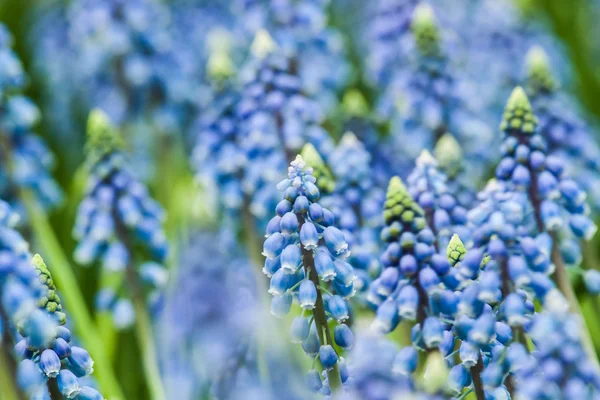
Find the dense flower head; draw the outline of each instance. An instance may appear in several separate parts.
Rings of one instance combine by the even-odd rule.
[[[196,144],[192,153],[192,163],[202,183],[207,185],[214,186],[223,203],[223,207],[227,210],[239,210],[243,204],[243,196],[241,178],[247,165],[247,156],[240,142],[238,122],[236,114],[236,109],[239,99],[239,94],[232,84],[228,83],[221,88],[214,91],[213,101],[206,108],[201,111],[197,124],[198,131],[196,140]]]
[[[328,24],[327,10],[330,0],[310,0],[306,1],[288,0],[274,2],[262,0],[251,1],[240,1],[241,5],[238,9],[240,20],[249,34],[253,35],[261,29],[268,30],[282,48],[283,53],[287,55],[293,55],[293,61],[298,74],[300,84],[305,93],[319,103],[324,110],[332,110],[337,104],[336,93],[347,84],[351,76],[351,66],[347,60],[344,39],[336,28]],[[330,73],[333,69],[337,73]]]
[[[372,276],[377,276],[380,272],[380,266],[378,258],[380,244],[379,237],[379,231],[382,225],[381,208],[385,198],[385,194],[380,184],[383,179],[377,179],[371,160],[371,155],[353,133],[347,132],[342,137],[338,145],[331,155],[329,162],[335,181],[335,190],[329,195],[323,196],[322,204],[334,213],[336,224],[343,232],[353,250],[349,262],[355,267],[358,278],[355,286],[360,291],[366,291]]]
[[[43,207],[52,208],[58,205],[62,199],[62,191],[52,177],[51,172],[55,163],[54,156],[47,147],[44,141],[32,131],[40,119],[40,112],[34,103],[22,94],[26,79],[20,61],[12,49],[12,37],[4,26],[0,23],[0,143],[0,197],[12,203],[14,207],[18,207],[18,191],[24,189],[31,190]]]
[[[293,320],[291,336],[293,341],[300,343],[307,354],[314,356],[318,354],[321,365],[325,371],[339,371],[339,356],[333,346],[334,342],[342,349],[352,348],[353,334],[345,323],[350,317],[347,299],[355,294],[354,283],[356,277],[353,268],[346,260],[350,253],[349,247],[342,232],[333,225],[335,217],[333,213],[318,203],[320,195],[313,172],[299,154],[288,169],[288,178],[279,183],[278,189],[284,193],[283,198],[276,208],[277,214],[268,225],[263,254],[266,258],[263,272],[271,278],[269,292],[274,296],[271,303],[271,313],[278,317],[288,314],[295,298],[304,311]],[[317,372],[318,384],[312,387],[325,393],[329,391],[329,380],[321,381]],[[335,322],[335,335],[330,335],[327,323],[330,318]],[[304,313],[312,313],[314,317],[309,319]],[[345,382],[344,375],[335,378]]]
[[[521,399],[562,398],[593,398],[600,390],[600,375],[580,343],[580,333],[582,321],[577,316],[570,313],[564,306],[565,298],[558,298],[551,306],[534,316],[528,332],[535,346],[535,351],[530,354],[521,352],[515,374],[517,378],[516,391],[516,396]],[[559,293],[554,295],[561,297]]]
[[[135,257],[133,245],[141,247],[148,258],[157,262],[147,262],[138,267],[141,279],[151,287],[157,289],[164,287],[167,279],[167,272],[159,263],[163,262],[167,254],[168,245],[162,225],[164,218],[164,212],[159,204],[151,198],[146,187],[138,181],[128,162],[123,142],[103,111],[95,110],[90,116],[88,124],[88,180],[85,196],[79,207],[73,235],[79,242],[74,254],[75,260],[84,266],[99,262],[107,272],[118,274],[131,267]],[[105,309],[112,309],[116,316],[122,314],[116,312],[132,308],[118,300],[120,288],[104,288],[98,295],[98,306]]]
[[[449,133],[446,133],[440,137],[435,146],[433,154],[438,163],[438,167],[447,177],[447,184],[449,191],[455,195],[458,203],[462,206],[468,209],[474,204],[476,195],[475,190],[475,184],[465,172],[466,165],[461,146],[453,135]]]
[[[467,227],[467,210],[459,204],[454,193],[450,189],[447,184],[448,177],[438,169],[438,161],[425,149],[416,161],[416,166],[407,179],[408,191],[423,210],[429,226],[436,236],[436,246],[440,249],[445,249],[452,234],[457,234],[466,241],[470,241],[470,233]]]
[[[31,266],[31,256],[29,252],[29,245],[15,229],[18,219],[18,215],[12,211],[8,204],[0,199],[0,308],[3,317],[0,326],[0,332],[11,331],[10,324],[14,324],[30,313],[35,306],[42,289],[35,272]]]
[[[394,173],[405,174],[412,163],[423,149],[433,150],[438,140],[448,131],[455,133],[467,160],[476,165],[485,164],[490,156],[485,151],[494,139],[492,132],[481,119],[477,117],[467,99],[470,92],[464,88],[468,87],[464,77],[458,74],[452,59],[448,56],[431,7],[425,4],[420,4],[414,10],[411,25],[414,47],[410,53],[411,57],[403,68],[396,69],[390,82],[386,85],[377,105],[377,112],[381,118],[389,119],[394,137],[394,148],[397,154],[402,154],[401,160],[396,163]],[[467,170],[474,180],[480,179],[482,171],[478,168],[472,168]]]
[[[280,177],[280,172],[292,157],[299,152],[305,143],[312,143],[320,153],[327,157],[333,149],[333,144],[327,132],[320,126],[323,116],[320,106],[303,93],[300,80],[294,66],[294,60],[285,55],[267,32],[261,29],[257,34],[252,45],[252,57],[240,72],[240,77],[244,85],[237,109],[238,122],[241,129],[240,138],[248,162],[244,177],[243,192],[251,199],[250,210],[260,220],[265,220],[276,197],[273,188]]]
[[[591,204],[596,212],[598,205],[597,175],[600,170],[600,149],[587,123],[579,116],[571,98],[567,97],[565,92],[558,85],[553,75],[548,57],[545,51],[540,46],[534,46],[529,50],[526,61],[527,75],[525,88],[531,99],[531,105],[539,121],[538,131],[547,143],[547,154],[559,157],[563,160],[566,173],[573,177],[577,182],[591,197]]]
[[[400,0],[378,0],[377,7],[372,23],[371,34],[373,41],[368,60],[368,68],[372,79],[380,83],[388,81],[391,77],[395,68],[399,67],[406,59],[411,40],[410,31],[413,12],[415,7],[419,2],[415,0],[408,1]]]
[[[450,265],[444,256],[436,253],[435,236],[427,224],[424,211],[409,193],[399,177],[393,177],[389,183],[384,210],[385,225],[380,236],[387,246],[381,257],[383,272],[369,287],[368,301],[377,308],[377,315],[373,324],[374,329],[385,333],[393,331],[401,320],[417,321],[416,329],[426,329],[433,324],[443,324],[435,317],[426,317],[430,315],[447,314],[449,310],[434,309],[434,304],[431,300],[446,293],[442,280],[450,271]],[[437,337],[437,332],[431,340],[426,339],[419,347],[430,349],[437,349],[441,343],[441,336]]]
[[[19,326],[19,331],[23,338],[15,345],[15,351],[22,360],[19,369],[20,379],[27,382],[37,382],[38,384],[22,388],[32,395],[44,392],[45,388],[42,383],[55,378],[60,391],[66,399],[78,399],[87,397],[78,397],[82,390],[85,396],[93,395],[97,398],[103,398],[95,389],[84,385],[79,379],[89,376],[93,371],[94,362],[86,350],[73,344],[70,330],[65,326],[66,318],[50,272],[42,258],[36,254],[31,263],[37,275],[43,290],[38,300],[38,308],[20,321]],[[32,369],[31,362],[37,367]]]
[[[159,330],[164,340],[161,350],[161,360],[168,392],[178,394],[180,399],[194,399],[207,389],[215,397],[241,399],[250,391],[263,390],[266,397],[285,393],[293,398],[299,398],[294,376],[301,380],[302,372],[294,370],[290,362],[281,356],[285,351],[281,338],[273,334],[267,315],[260,309],[253,267],[229,231],[221,230],[219,232],[203,231],[194,236],[184,250],[174,286],[166,295],[166,304],[160,320],[164,322]],[[266,361],[268,371],[276,371],[278,377],[269,385],[261,388],[260,367],[261,359]],[[261,348],[261,341],[268,341],[268,346]],[[261,332],[266,332],[267,338],[261,338]],[[212,246],[217,240],[220,246]]]
[[[578,263],[580,256],[575,239],[590,240],[598,229],[589,217],[589,208],[586,202],[586,194],[573,179],[566,174],[564,161],[556,155],[548,153],[547,143],[537,130],[538,122],[526,95],[522,88],[517,87],[509,97],[501,126],[504,136],[502,151],[503,158],[496,170],[496,177],[509,185],[515,190],[527,193],[534,212],[536,227],[539,233],[546,231],[560,234],[562,239],[560,243],[567,263]]]

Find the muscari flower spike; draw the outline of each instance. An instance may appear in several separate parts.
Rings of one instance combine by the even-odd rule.
[[[30,99],[22,95],[26,79],[21,63],[12,49],[12,38],[5,27],[0,23],[0,92],[0,156],[0,197],[8,201],[15,207],[19,207],[18,191],[24,189],[31,190],[42,206],[47,209],[51,209],[57,206],[62,200],[63,193],[51,175],[55,162],[54,156],[41,138],[34,134],[33,130],[40,118],[40,112]]]
[[[452,234],[457,234],[468,242],[470,238],[470,233],[467,227],[467,209],[458,203],[455,195],[447,185],[447,176],[438,169],[438,161],[426,150],[424,150],[416,161],[416,165],[407,179],[408,191],[424,211],[428,225],[436,237],[436,247],[438,251],[446,248]]]
[[[123,141],[104,113],[95,109],[90,115],[88,126],[87,164],[89,176],[85,196],[79,207],[73,233],[78,242],[74,255],[77,262],[83,265],[98,263],[109,273],[119,274],[130,268],[137,268],[141,281],[148,284],[154,290],[152,298],[157,298],[157,293],[166,285],[167,275],[165,268],[158,263],[164,262],[168,249],[168,245],[162,225],[164,218],[164,212],[161,206],[151,198],[145,186],[137,180],[128,162]],[[97,304],[102,310],[112,310],[117,326],[127,326],[132,320],[132,308],[126,299],[120,299],[119,293],[126,288],[104,288],[98,293]],[[155,262],[146,262],[139,266],[133,264],[134,256],[134,247],[139,245]]]
[[[343,232],[353,250],[349,261],[355,268],[358,277],[355,287],[361,292],[365,292],[372,278],[380,273],[380,265],[377,259],[380,245],[379,236],[379,230],[383,224],[380,211],[385,198],[385,193],[373,175],[370,155],[355,135],[350,132],[345,133],[331,156],[330,163],[336,182],[335,190],[329,195],[323,196],[322,204],[334,213],[336,219],[336,223]]]
[[[531,354],[522,353],[515,357],[519,363],[514,372],[517,378],[516,391],[516,398],[538,399],[545,398],[579,398],[583,399],[592,398],[600,391],[600,375],[584,350],[579,340],[582,321],[576,316],[568,312],[565,306],[566,300],[558,293],[554,294],[558,297],[547,308],[534,316],[528,332],[536,348]]]
[[[327,377],[324,381],[312,379],[312,387],[325,395],[347,381],[347,375],[340,375],[339,355],[333,347],[334,343],[345,350],[351,348],[353,343],[352,333],[344,323],[350,318],[347,300],[355,294],[354,283],[356,276],[352,267],[346,260],[350,253],[349,247],[342,232],[334,226],[334,214],[318,203],[320,195],[313,172],[300,155],[290,165],[287,178],[276,187],[285,194],[276,208],[277,215],[269,223],[263,253],[266,258],[263,271],[271,278],[269,292],[274,296],[271,303],[271,313],[280,318],[289,313],[293,300],[297,299],[303,310],[302,315],[295,318],[291,335],[294,341],[302,343],[303,350],[314,358],[317,354]],[[335,336],[329,330],[328,319],[335,321]],[[311,371],[309,375],[316,377],[318,373]],[[310,319],[306,314],[313,315]]]
[[[293,59],[285,55],[266,31],[260,30],[255,37],[252,47],[252,57],[239,73],[243,86],[240,100],[237,106],[237,121],[241,130],[239,135],[247,160],[242,190],[247,198],[251,212],[261,222],[266,222],[270,208],[276,204],[276,194],[273,189],[282,169],[306,143],[311,143],[326,158],[332,152],[333,144],[328,134],[320,125],[323,118],[321,107],[303,92],[300,78],[294,68]]]
[[[381,257],[384,269],[380,276],[371,283],[367,299],[377,310],[376,318],[372,326],[374,330],[384,333],[392,332],[402,320],[418,322],[413,329],[413,339],[416,350],[425,350],[430,353],[440,351],[445,357],[449,350],[444,343],[444,323],[438,318],[455,313],[454,294],[442,284],[448,277],[451,271],[450,264],[444,255],[437,253],[435,246],[435,236],[427,224],[424,211],[412,197],[398,176],[394,177],[389,183],[384,210],[385,225],[380,236],[387,246]]]
[[[538,46],[534,46],[528,51],[526,64],[527,70],[527,76],[525,88],[530,97],[533,109],[539,121],[538,132],[547,142],[547,154],[560,157],[564,160],[566,172],[575,179],[582,189],[589,194],[594,213],[598,211],[600,195],[597,183],[597,176],[600,169],[600,148],[596,142],[585,120],[578,115],[571,99],[566,96],[554,79],[548,57],[544,50]]]
[[[259,34],[265,36],[262,32],[268,31],[275,39],[268,40],[273,48],[275,41],[285,54],[293,54],[293,61],[297,69],[303,91],[320,104],[326,112],[332,111],[337,104],[337,94],[342,88],[346,87],[351,76],[352,68],[348,61],[341,33],[337,29],[327,22],[328,7],[329,1],[288,1],[276,3],[263,0],[244,1],[239,9],[240,13],[238,17],[249,35]],[[333,70],[337,71],[334,75],[328,72]],[[251,50],[255,49],[253,44]]]
[[[98,391],[84,384],[78,379],[88,377],[93,371],[93,361],[86,350],[72,344],[71,332],[65,326],[66,318],[50,272],[40,255],[36,253],[31,262],[43,289],[42,293],[38,300],[38,309],[33,312],[19,323],[19,331],[23,338],[15,345],[15,350],[22,360],[19,369],[19,379],[24,382],[37,382],[37,385],[31,385],[23,389],[30,393],[43,393],[44,389],[42,384],[51,380],[55,379],[59,390],[66,399],[101,399],[102,397]],[[34,369],[32,363],[37,367]]]
[[[35,272],[31,267],[31,256],[29,252],[29,245],[15,229],[18,219],[18,215],[12,211],[8,203],[0,200],[0,253],[3,257],[0,257],[0,309],[2,317],[0,324],[0,332],[3,338],[10,338],[14,336],[13,327],[31,313],[37,304],[37,300],[41,294],[42,289]],[[2,346],[9,346],[12,344],[2,342]],[[5,334],[8,330],[9,334]]]
[[[438,140],[448,131],[454,132],[463,149],[466,160],[478,167],[466,169],[473,181],[480,180],[482,170],[479,166],[489,161],[489,154],[486,150],[494,139],[493,135],[474,110],[469,94],[464,88],[468,86],[468,82],[457,71],[446,53],[444,43],[431,6],[424,4],[420,4],[414,8],[411,26],[414,46],[411,52],[410,62],[396,69],[377,104],[377,114],[385,120],[389,119],[395,154],[402,154],[403,158],[392,166],[395,174],[406,174],[412,166],[412,160],[416,159],[423,149],[433,150]]]
[[[411,35],[411,23],[414,9],[419,2],[415,0],[378,0],[376,11],[371,26],[372,46],[369,46],[369,55],[367,63],[369,74],[371,79],[380,84],[385,84],[391,79],[394,70],[401,67],[407,56],[410,47]]]
[[[535,216],[535,227],[539,233],[547,232],[558,239],[561,252],[567,264],[577,264],[582,257],[577,240],[590,240],[598,229],[589,216],[589,207],[586,202],[586,194],[575,181],[565,173],[565,162],[561,158],[549,153],[546,142],[537,129],[538,122],[523,88],[516,87],[509,98],[501,126],[504,136],[502,151],[503,158],[496,170],[496,177],[518,191],[527,193]]]
[[[454,193],[459,204],[468,209],[474,204],[476,195],[475,191],[474,182],[470,181],[465,171],[466,166],[464,161],[462,148],[454,136],[450,133],[446,133],[440,137],[435,146],[433,154],[438,163],[438,167],[447,177],[447,185],[450,191]]]

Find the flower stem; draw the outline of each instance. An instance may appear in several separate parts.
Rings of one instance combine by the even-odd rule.
[[[324,304],[320,287],[318,274],[317,274],[314,261],[314,257],[312,251],[305,249],[302,245],[302,256],[305,270],[310,280],[314,283],[317,293],[317,297],[313,311],[314,319],[318,336],[321,345],[329,344],[333,345],[325,311]],[[334,393],[340,389],[342,385],[340,374],[337,363],[333,367],[333,368],[327,371],[327,376],[332,393]],[[298,216],[300,224],[299,229],[301,229],[305,219],[301,216]]]
[[[49,223],[46,215],[29,191],[24,190],[20,195],[27,209],[33,231],[43,251],[45,257],[50,261],[53,277],[56,285],[64,298],[79,338],[94,360],[95,376],[100,386],[101,392],[106,396],[107,400],[124,400],[125,398],[104,351],[104,344],[86,307],[84,299],[68,259],[64,253],[57,237]]]
[[[590,334],[585,322],[579,303],[572,286],[568,272],[558,246],[558,238],[555,232],[549,232],[552,239],[552,244],[551,257],[552,261],[555,266],[554,278],[560,291],[564,294],[569,304],[571,311],[579,316],[582,322],[581,333],[581,339],[582,345],[589,358],[594,364],[597,369],[600,369],[597,354]]]
[[[470,369],[473,383],[474,390],[477,400],[485,400],[485,396],[483,384],[481,377],[481,374],[483,370],[483,361],[482,356],[480,350],[478,359],[477,364]]]
[[[138,278],[137,272],[133,263],[134,255],[134,247],[129,239],[126,228],[120,218],[116,215],[114,215],[116,227],[115,231],[118,239],[125,245],[130,254],[130,261],[126,267],[126,280],[129,287],[136,315],[135,316],[136,339],[140,350],[142,354],[142,363],[151,400],[161,400],[165,399],[165,392],[162,383],[158,362],[152,324],[147,309],[143,288]]]
[[[151,399],[156,400],[163,400],[166,398],[162,383],[155,348],[155,343],[152,331],[152,325],[148,314],[146,305],[143,299],[136,295],[133,300],[136,316],[136,336],[142,355],[143,366]]]

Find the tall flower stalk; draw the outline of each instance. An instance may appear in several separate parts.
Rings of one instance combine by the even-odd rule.
[[[515,190],[526,194],[532,208],[537,233],[549,235],[549,249],[551,259],[555,269],[554,278],[559,288],[569,302],[571,310],[577,314],[582,315],[577,298],[573,289],[561,249],[561,242],[574,238],[590,240],[598,229],[588,216],[589,208],[586,202],[586,194],[580,189],[578,184],[566,174],[564,162],[556,156],[547,154],[547,143],[537,130],[538,122],[523,88],[516,87],[511,95],[507,103],[501,127],[504,134],[503,158],[496,170],[496,176]],[[590,356],[597,360],[588,329],[582,329],[582,340]]]
[[[78,262],[85,265],[101,262],[104,270],[113,275],[112,284],[98,291],[96,303],[101,311],[112,311],[116,327],[126,328],[134,322],[150,395],[154,399],[163,399],[164,395],[157,359],[149,308],[161,302],[161,291],[167,283],[168,275],[166,269],[159,263],[164,262],[168,247],[162,224],[164,217],[162,207],[150,197],[144,185],[137,180],[128,163],[123,141],[102,111],[94,110],[90,116],[88,124],[88,145],[87,150],[88,184],[85,196],[79,207],[74,233],[79,242],[74,255]],[[139,260],[153,260],[144,262]]]
[[[311,388],[324,394],[338,391],[349,376],[342,369],[342,360],[333,346],[348,350],[353,344],[353,336],[346,322],[349,318],[349,310],[346,299],[354,295],[354,282],[356,278],[352,266],[345,261],[350,252],[343,233],[333,225],[334,215],[318,203],[320,195],[313,172],[301,156],[297,156],[288,169],[288,178],[278,184],[278,189],[284,192],[284,197],[276,207],[277,214],[268,224],[263,254],[266,258],[263,272],[271,278],[269,292],[274,296],[271,303],[271,313],[278,317],[282,317],[290,312],[292,301],[296,296],[303,310],[301,316],[294,318],[291,335],[294,342],[302,343],[303,350],[320,361],[321,366],[326,373],[326,380],[322,381],[318,371],[312,368],[307,378]],[[335,321],[335,331],[331,332],[329,320]]]

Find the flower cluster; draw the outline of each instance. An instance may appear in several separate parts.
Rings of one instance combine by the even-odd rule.
[[[344,233],[346,239],[352,247],[352,253],[348,261],[353,265],[358,278],[354,286],[360,291],[366,291],[372,277],[380,274],[380,265],[377,259],[379,251],[379,230],[382,226],[381,209],[385,199],[385,193],[380,185],[383,179],[377,179],[372,168],[371,157],[363,145],[352,132],[348,132],[343,135],[338,145],[331,155],[329,163],[335,180],[335,188],[330,196],[323,196],[322,203],[326,208],[332,211],[336,219],[336,224]]]
[[[557,297],[547,309],[537,314],[533,318],[528,333],[537,349],[529,355],[522,351],[514,361],[517,379],[516,394],[518,398],[530,399],[549,398],[593,398],[600,390],[600,375],[595,365],[585,352],[580,342],[581,320],[566,310],[566,300],[556,293]]]
[[[403,162],[414,160],[424,148],[432,151],[439,138],[448,131],[454,132],[464,151],[465,157],[474,165],[485,164],[486,150],[494,142],[492,132],[483,122],[476,118],[469,105],[463,97],[467,92],[463,88],[462,78],[455,72],[449,58],[444,51],[441,33],[436,23],[432,8],[424,4],[415,7],[411,22],[412,36],[414,47],[410,67],[397,70],[379,102],[378,111],[382,116],[390,119],[394,137],[396,151],[403,155]],[[403,173],[408,169],[410,164],[398,164],[396,173]],[[474,179],[480,178],[477,167],[470,171]]]
[[[62,200],[62,192],[52,177],[51,172],[55,162],[54,157],[42,139],[33,133],[33,129],[40,119],[40,112],[30,99],[21,94],[24,89],[26,78],[20,62],[11,48],[13,39],[4,26],[0,23],[0,197],[10,202],[18,210],[19,191],[23,189],[31,190],[43,207],[50,208],[57,206]]]
[[[293,54],[293,62],[297,70],[302,89],[310,97],[316,100],[325,111],[331,110],[337,105],[336,92],[347,85],[350,77],[351,67],[346,58],[344,42],[339,31],[327,23],[327,10],[330,0],[311,0],[307,1],[287,0],[274,3],[270,1],[261,0],[243,1],[243,6],[239,7],[239,18],[247,31],[253,35],[260,29],[265,29],[272,33],[275,39],[281,46],[284,53],[288,55]],[[336,71],[333,75],[332,70]]]
[[[470,242],[470,233],[467,227],[467,209],[459,204],[454,194],[447,185],[447,176],[439,170],[437,160],[425,149],[416,161],[416,166],[407,179],[408,192],[424,211],[428,226],[432,231],[435,237],[437,250],[446,248],[452,234],[457,234],[465,241]]]
[[[573,179],[569,178],[565,171],[565,163],[560,157],[548,153],[546,142],[537,129],[538,123],[524,90],[517,86],[508,100],[501,128],[505,134],[501,153],[503,157],[496,170],[496,177],[510,185],[514,190],[527,193],[533,212],[538,233],[549,232],[554,241],[559,240],[563,256],[567,264],[578,264],[581,256],[577,239],[589,240],[596,233],[596,227],[589,217],[589,208],[586,202],[586,194]]]
[[[266,258],[263,272],[271,278],[269,292],[274,296],[271,303],[271,311],[275,316],[282,317],[290,312],[292,302],[295,297],[303,310],[302,315],[294,318],[291,335],[294,342],[302,343],[303,350],[310,355],[318,357],[327,377],[324,383],[316,370],[311,370],[307,378],[312,389],[326,393],[344,382],[348,375],[342,373],[341,360],[333,346],[337,345],[340,349],[350,349],[353,344],[353,334],[345,323],[350,317],[347,299],[355,294],[354,283],[356,277],[352,267],[345,259],[351,254],[342,232],[333,225],[334,213],[318,204],[320,193],[315,184],[316,180],[312,174],[312,168],[308,167],[300,155],[289,166],[288,178],[279,183],[278,189],[284,192],[284,197],[276,208],[277,215],[271,219],[268,225],[263,254]],[[329,318],[336,322],[334,336],[330,332],[328,322]],[[310,318],[305,313],[313,314]]]
[[[546,140],[547,148],[547,154],[562,158],[567,172],[576,179],[578,183],[587,193],[591,194],[594,208],[597,208],[598,194],[596,174],[600,171],[600,149],[586,124],[576,113],[573,106],[569,105],[570,101],[559,88],[553,76],[547,54],[541,47],[534,47],[527,53],[527,70],[526,89],[532,104],[532,108],[539,122],[538,132]]]
[[[90,116],[88,124],[88,182],[85,196],[79,207],[73,235],[79,242],[74,255],[76,261],[84,266],[99,262],[107,273],[134,275],[139,273],[139,279],[157,289],[164,287],[167,281],[167,272],[160,263],[164,261],[167,254],[168,246],[162,223],[164,216],[161,206],[151,198],[145,186],[137,180],[127,161],[127,155],[124,150],[124,143],[106,115],[101,110],[94,110]],[[97,302],[99,308],[113,311],[117,325],[128,326],[134,317],[130,303],[125,299],[119,299],[119,292],[127,292],[123,287],[107,287],[98,293]],[[135,263],[136,251],[138,247],[158,262],[146,262],[139,266]],[[134,291],[140,289],[128,288]]]
[[[32,395],[44,391],[45,382],[50,395],[54,396],[55,387],[66,399],[85,400],[102,400],[103,396],[95,389],[81,383],[79,379],[89,376],[93,371],[93,361],[86,350],[71,343],[71,331],[65,326],[66,318],[50,272],[40,255],[34,255],[32,262],[33,266],[43,287],[43,292],[38,301],[39,310],[35,311],[19,324],[19,330],[23,338],[15,347],[18,356],[23,359],[19,367],[19,379],[22,383],[26,392]]]
[[[10,346],[10,343],[4,343],[5,339],[12,337],[11,327],[31,312],[35,305],[41,293],[41,289],[35,272],[31,267],[31,257],[28,244],[14,228],[17,223],[18,217],[6,202],[0,200],[0,318],[0,330],[3,346]]]

